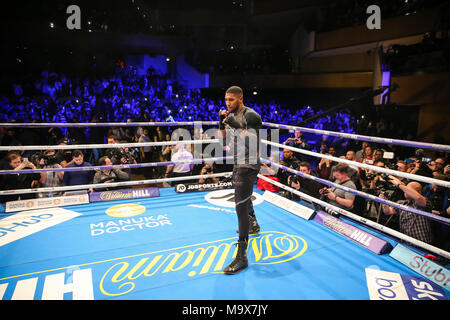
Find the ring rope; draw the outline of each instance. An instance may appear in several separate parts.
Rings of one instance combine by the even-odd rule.
[[[179,121],[177,122],[172,122],[99,122],[77,123],[20,123],[14,122],[0,123],[0,127],[29,127],[33,128],[40,127],[115,127],[124,126],[128,127],[147,126],[171,126],[206,125],[217,125],[219,121]]]
[[[365,141],[377,143],[381,143],[399,145],[410,147],[427,149],[450,152],[450,145],[446,145],[429,143],[387,138],[346,133],[342,132],[337,132],[296,126],[279,124],[271,123],[267,122],[263,122],[263,125],[277,128],[281,129],[298,130],[309,133],[317,134],[321,134],[340,137],[345,138],[361,141]]]
[[[294,169],[275,163],[265,159],[261,159],[262,162],[269,163],[299,176],[333,187],[340,189],[345,191],[365,198],[371,200],[402,210],[411,212],[440,222],[445,224],[450,225],[450,219],[446,218],[424,211],[404,205],[399,204],[386,199],[383,199],[376,196],[365,193],[361,191],[346,187],[339,184],[334,183],[330,181],[309,175],[303,173]]]
[[[328,159],[337,162],[345,163],[351,165],[361,168],[393,175],[406,178],[412,180],[419,181],[449,188],[450,186],[450,182],[414,174],[407,173],[365,164],[358,162],[322,154],[277,143],[262,139],[260,142],[281,148],[290,150],[312,156]],[[63,149],[84,149],[107,148],[113,148],[145,146],[163,146],[177,144],[192,144],[215,143],[221,142],[219,139],[208,139],[206,140],[193,140],[171,141],[157,142],[117,144],[97,144],[75,145],[49,146],[0,146],[0,151],[4,150],[8,151],[17,150],[24,150]]]
[[[281,144],[261,139],[261,142],[267,144],[281,148],[301,153],[312,156],[317,157],[328,159],[337,162],[345,163],[351,165],[370,170],[384,173],[405,178],[412,180],[433,184],[441,186],[448,188],[450,187],[450,182],[446,181],[413,174],[398,171],[375,166],[340,158],[318,153]]]
[[[85,171],[94,170],[132,168],[141,168],[148,167],[165,166],[179,164],[185,164],[192,163],[196,164],[204,162],[212,162],[234,158],[231,156],[227,157],[205,158],[189,160],[185,160],[173,162],[172,161],[160,162],[151,162],[135,164],[106,165],[96,166],[75,167],[55,168],[28,169],[16,170],[0,170],[0,174],[28,174],[32,173],[53,172]]]
[[[22,151],[31,150],[44,150],[49,149],[58,150],[71,149],[69,150],[80,149],[101,149],[110,148],[139,147],[143,147],[164,146],[176,144],[194,144],[215,143],[219,142],[219,139],[205,139],[201,140],[190,140],[172,141],[150,142],[126,143],[102,144],[90,144],[68,145],[45,145],[23,146],[0,146],[0,151],[11,151],[18,150]]]
[[[392,229],[367,219],[362,218],[362,217],[340,208],[334,206],[328,203],[316,198],[312,197],[297,190],[286,186],[278,182],[268,178],[258,173],[258,177],[274,185],[296,194],[302,198],[306,200],[320,205],[324,207],[328,208],[352,219],[353,220],[360,222],[380,231],[384,232],[398,238],[411,243],[429,251],[435,253],[448,259],[450,259],[450,252],[441,249],[411,237]]]
[[[200,175],[186,176],[167,178],[156,179],[138,180],[118,182],[109,183],[91,184],[69,186],[55,187],[36,188],[24,189],[6,190],[0,191],[0,195],[21,194],[25,194],[39,192],[54,192],[72,190],[81,190],[93,188],[94,189],[101,189],[109,187],[123,186],[138,185],[159,183],[175,181],[186,180],[193,180],[203,178],[226,177],[231,177],[232,172],[226,172],[222,173]]]
[[[308,133],[329,135],[361,141],[399,145],[410,147],[427,149],[450,152],[450,145],[446,145],[429,143],[406,140],[379,137],[355,134],[302,127],[289,125],[279,124],[267,122],[262,122],[263,126],[273,127],[281,129],[296,130],[300,130]],[[78,123],[0,123],[0,127],[56,127],[94,127],[127,126],[131,127],[136,126],[164,126],[203,125],[217,125],[219,121],[188,121],[182,122],[177,122],[120,122]]]

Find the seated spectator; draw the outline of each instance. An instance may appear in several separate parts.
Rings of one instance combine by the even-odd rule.
[[[5,174],[1,176],[1,183],[0,185],[3,190],[9,190],[24,189],[37,188],[39,185],[40,174],[36,173],[32,174],[24,173],[18,174]],[[36,166],[31,162],[26,159],[22,160],[21,156],[15,152],[11,152],[5,157],[5,161],[4,170],[23,170],[27,168],[30,169],[36,169]],[[35,194],[30,193],[28,194],[6,195],[2,196],[1,202],[20,200],[31,199],[35,198]]]
[[[102,169],[100,170],[96,170],[93,180],[93,184],[108,183],[119,182],[124,181],[128,181],[130,178],[130,174],[120,169]],[[113,165],[112,161],[106,156],[104,156],[99,159],[99,166],[109,166]],[[109,190],[116,189],[113,187],[106,188],[99,188],[99,190]]]
[[[355,198],[355,194],[340,189],[334,188],[324,188],[319,191],[321,195],[325,196],[328,203],[337,207],[347,210],[353,209]],[[351,180],[348,175],[349,169],[348,165],[342,163],[338,163],[336,167],[334,174],[334,178],[336,179],[336,183],[349,188],[356,190],[356,186]]]
[[[292,175],[288,177],[288,185],[306,194],[316,198],[320,198],[319,190],[321,189],[321,184],[313,180],[299,176],[295,175],[296,176]],[[301,162],[299,165],[299,170],[301,173],[313,176],[317,176],[315,172],[311,170],[311,165],[307,162]],[[298,196],[293,195],[293,200],[298,200]]]
[[[399,215],[399,230],[404,234],[429,244],[432,244],[434,240],[431,221],[426,217],[406,211],[397,209],[384,204],[382,206],[383,212],[388,215]],[[420,183],[416,182],[410,182],[406,185],[396,178],[392,176],[389,176],[390,182],[403,191],[406,200],[399,200],[397,203],[422,210],[422,211],[431,212],[431,203],[422,194],[422,187]],[[379,198],[386,198],[382,193]]]
[[[215,169],[215,166],[213,162],[206,162],[200,171],[200,175],[211,175],[215,173],[217,173]],[[208,183],[219,182],[221,178],[217,177],[212,177],[214,178],[201,178],[197,181],[200,183]]]
[[[93,170],[82,170],[78,171],[66,171],[64,175],[62,185],[65,186],[83,185],[92,183],[93,175],[94,175]],[[74,150],[72,153],[73,161],[65,167],[67,168],[80,168],[84,167],[93,166],[89,163],[84,161],[84,153],[80,150]]]

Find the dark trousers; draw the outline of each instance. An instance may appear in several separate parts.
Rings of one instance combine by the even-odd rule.
[[[256,181],[259,170],[248,168],[239,168],[233,167],[233,180],[235,187],[235,200],[236,212],[238,217],[239,235],[240,240],[248,239],[249,223],[249,216],[255,217],[252,201],[253,188]]]

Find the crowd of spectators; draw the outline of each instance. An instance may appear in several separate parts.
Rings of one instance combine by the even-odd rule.
[[[137,76],[132,70],[101,79],[72,79],[62,75],[45,72],[36,81],[14,84],[14,97],[1,98],[0,122],[88,122],[217,121],[221,102],[203,98],[200,90],[187,90],[177,83],[151,69],[145,76]],[[387,178],[374,170],[368,170],[325,159],[314,158],[284,148],[282,155],[271,157],[273,161],[308,174],[401,203],[405,203],[441,216],[448,217],[448,189],[433,185],[411,181],[400,177]],[[196,158],[191,145],[184,147],[180,144],[169,146],[152,146],[136,148],[106,148],[75,150],[9,151],[2,154],[2,169],[15,170],[42,168],[62,168],[185,160]],[[281,140],[286,145],[376,166],[380,166],[400,171],[446,180],[450,179],[450,168],[448,154],[436,154],[428,160],[421,149],[410,155],[399,152],[390,145],[371,145],[328,136],[319,136],[320,141],[310,140],[307,135],[298,130],[289,137],[282,135]],[[290,173],[284,170],[275,170],[264,164],[262,169],[266,174],[298,190],[326,201],[333,205],[384,223],[422,241],[445,247],[449,234],[447,230],[424,217],[381,207],[377,203]],[[0,128],[1,146],[29,145],[106,144],[137,142],[170,141],[176,131],[169,126],[62,128],[57,126],[50,128]],[[38,174],[3,174],[1,184],[3,190],[42,187],[49,187],[126,181],[200,174],[211,174],[231,169],[211,162],[192,165],[176,165],[172,166],[91,170],[81,170],[82,174],[70,172],[45,172]],[[245,104],[259,112],[264,122],[295,124],[322,111],[307,107],[292,110],[273,103],[261,104],[248,99]],[[351,133],[368,133],[357,131],[362,124],[346,111],[340,111],[307,125],[313,128]],[[370,127],[373,134],[383,136],[389,128],[384,122]],[[34,193],[3,196],[2,202],[35,197]],[[61,193],[48,193],[40,192],[39,197],[61,195]],[[299,201],[294,195],[279,190],[285,196]],[[217,177],[198,181],[216,181]],[[201,133],[202,138],[215,138]],[[393,152],[395,157],[388,157],[389,152]]]

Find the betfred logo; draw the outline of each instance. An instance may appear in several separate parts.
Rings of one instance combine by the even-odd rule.
[[[369,294],[371,300],[448,300],[447,296],[440,287],[427,279],[401,274],[366,268],[366,277]]]

